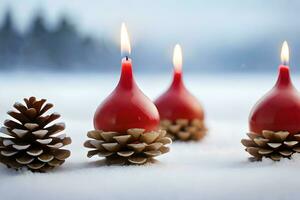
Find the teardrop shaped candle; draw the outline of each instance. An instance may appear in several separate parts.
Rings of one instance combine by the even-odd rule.
[[[132,67],[130,59],[122,61],[122,68],[120,80],[117,86],[114,90],[104,101],[98,108],[95,114],[94,119],[94,127],[98,130],[109,131],[126,132],[127,129],[134,128],[142,128],[148,130],[154,130],[158,128],[159,122],[159,115],[157,109],[150,99],[143,94],[143,93],[138,87],[134,79],[132,71]]]
[[[164,93],[154,102],[157,107],[162,121],[167,123],[162,123],[163,127],[173,133],[177,139],[187,140],[192,139],[193,135],[189,130],[196,130],[195,134],[201,135],[201,138],[206,130],[203,123],[204,117],[204,112],[202,107],[198,100],[188,91],[183,82],[181,64],[182,66],[182,58],[181,47],[177,44],[174,49],[173,61],[174,65],[174,74],[172,83],[168,90]],[[192,124],[193,119],[197,121],[197,123]],[[180,134],[184,137],[181,137],[177,134]],[[196,140],[201,139],[197,137]],[[196,127],[192,127],[196,124]]]
[[[254,107],[251,112],[249,118],[249,123],[250,131],[255,132],[253,133],[261,134],[263,130],[278,131],[287,131],[293,134],[300,133],[300,97],[299,93],[295,88],[292,83],[290,76],[289,67],[284,61],[283,64],[279,66],[279,73],[277,82],[273,88],[263,97],[258,102]]]
[[[98,108],[94,116],[94,125],[95,129],[99,130],[108,131],[125,132],[129,129],[134,128],[141,128],[149,131],[157,129],[159,124],[159,114],[156,107],[149,98],[144,95],[137,85],[134,79],[131,60],[127,56],[122,60],[121,75],[119,82],[117,86],[114,90],[103,102]],[[126,29],[122,25],[122,29],[126,34],[121,39],[122,46],[129,55],[130,52],[130,47],[129,40]]]

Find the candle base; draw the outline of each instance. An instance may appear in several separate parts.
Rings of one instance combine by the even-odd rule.
[[[252,161],[260,161],[264,158],[268,158],[274,161],[279,161],[283,158],[288,158],[289,160],[294,153],[300,153],[300,134],[291,134],[286,131],[281,131],[275,132],[266,130],[262,130],[262,134],[252,133],[247,134],[250,139],[242,139],[241,142],[246,148],[245,150],[252,156],[249,160]]]
[[[170,138],[166,137],[166,131],[160,130],[147,132],[143,129],[132,128],[134,129],[128,129],[126,133],[110,132],[106,132],[99,130],[95,130],[88,132],[87,136],[93,140],[87,140],[84,144],[85,147],[93,149],[88,152],[87,156],[90,157],[97,155],[105,157],[108,164],[118,164],[122,165],[133,164],[139,165],[154,161],[154,157],[164,154],[169,152],[169,147],[166,146],[172,143]]]
[[[204,124],[203,120],[196,119],[192,120],[182,119],[172,121],[170,120],[161,120],[161,127],[162,129],[167,131],[167,136],[171,138],[174,141],[178,140],[185,141],[192,141],[190,140],[198,141],[202,139],[206,134],[207,133],[207,129]]]

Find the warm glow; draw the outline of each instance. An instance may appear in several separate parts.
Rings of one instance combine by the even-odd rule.
[[[125,23],[122,23],[121,30],[121,53],[122,57],[125,57],[130,55],[131,53],[131,49],[129,37]]]
[[[288,65],[289,61],[289,49],[288,44],[285,40],[282,46],[281,53],[281,61],[283,65]]]
[[[182,66],[182,53],[181,46],[178,44],[176,44],[175,48],[174,46],[173,57],[173,64],[176,72],[181,72]]]

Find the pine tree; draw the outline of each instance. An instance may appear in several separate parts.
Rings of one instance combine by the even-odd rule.
[[[15,66],[15,65],[19,64],[20,60],[21,48],[23,41],[21,36],[16,30],[12,21],[12,18],[10,10],[7,10],[5,15],[3,24],[1,28],[0,29],[0,63],[1,63],[0,67],[2,68],[6,68],[11,67],[11,65]]]
[[[61,68],[62,66],[65,67],[75,67],[73,66],[79,63],[82,63],[83,60],[81,56],[81,38],[77,32],[73,24],[72,25],[66,17],[62,17],[57,27],[54,31],[51,39],[51,43],[49,46],[49,50],[50,50],[49,54],[51,58],[57,67]]]
[[[51,33],[47,28],[43,17],[41,14],[37,14],[33,20],[32,24],[27,35],[26,36],[26,40],[23,53],[24,53],[24,58],[23,62],[32,67],[39,66],[51,65],[51,64],[48,53],[49,53],[48,44]]]

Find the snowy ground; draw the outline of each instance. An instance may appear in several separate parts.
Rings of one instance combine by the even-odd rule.
[[[23,97],[34,95],[41,98],[46,98],[57,106],[53,109],[62,114],[62,120],[66,122],[66,133],[73,138],[73,142],[69,147],[72,151],[72,155],[62,167],[47,174],[32,173],[26,171],[16,172],[0,166],[0,200],[21,199],[70,199],[74,200],[93,199],[152,199],[200,199],[204,200],[225,199],[235,200],[272,199],[288,200],[299,199],[299,182],[300,156],[294,159],[276,163],[267,160],[257,163],[251,163],[247,161],[247,156],[239,140],[244,137],[247,130],[247,119],[250,109],[260,96],[273,86],[276,78],[274,74],[268,76],[262,75],[241,76],[237,75],[196,75],[186,74],[185,78],[187,87],[200,99],[205,108],[207,115],[207,121],[210,131],[208,137],[200,143],[177,143],[172,145],[171,152],[158,158],[160,163],[153,165],[140,166],[112,167],[103,166],[94,160],[86,157],[87,150],[82,145],[86,138],[86,132],[92,128],[92,117],[97,106],[114,87],[118,79],[118,75],[65,75],[15,74],[1,74],[0,79],[0,116],[1,124],[7,116],[6,111],[10,109],[15,101],[21,101]],[[170,76],[156,76],[136,74],[136,77],[140,86],[149,97],[155,98],[166,88],[170,81]],[[294,83],[300,87],[300,80]]]

